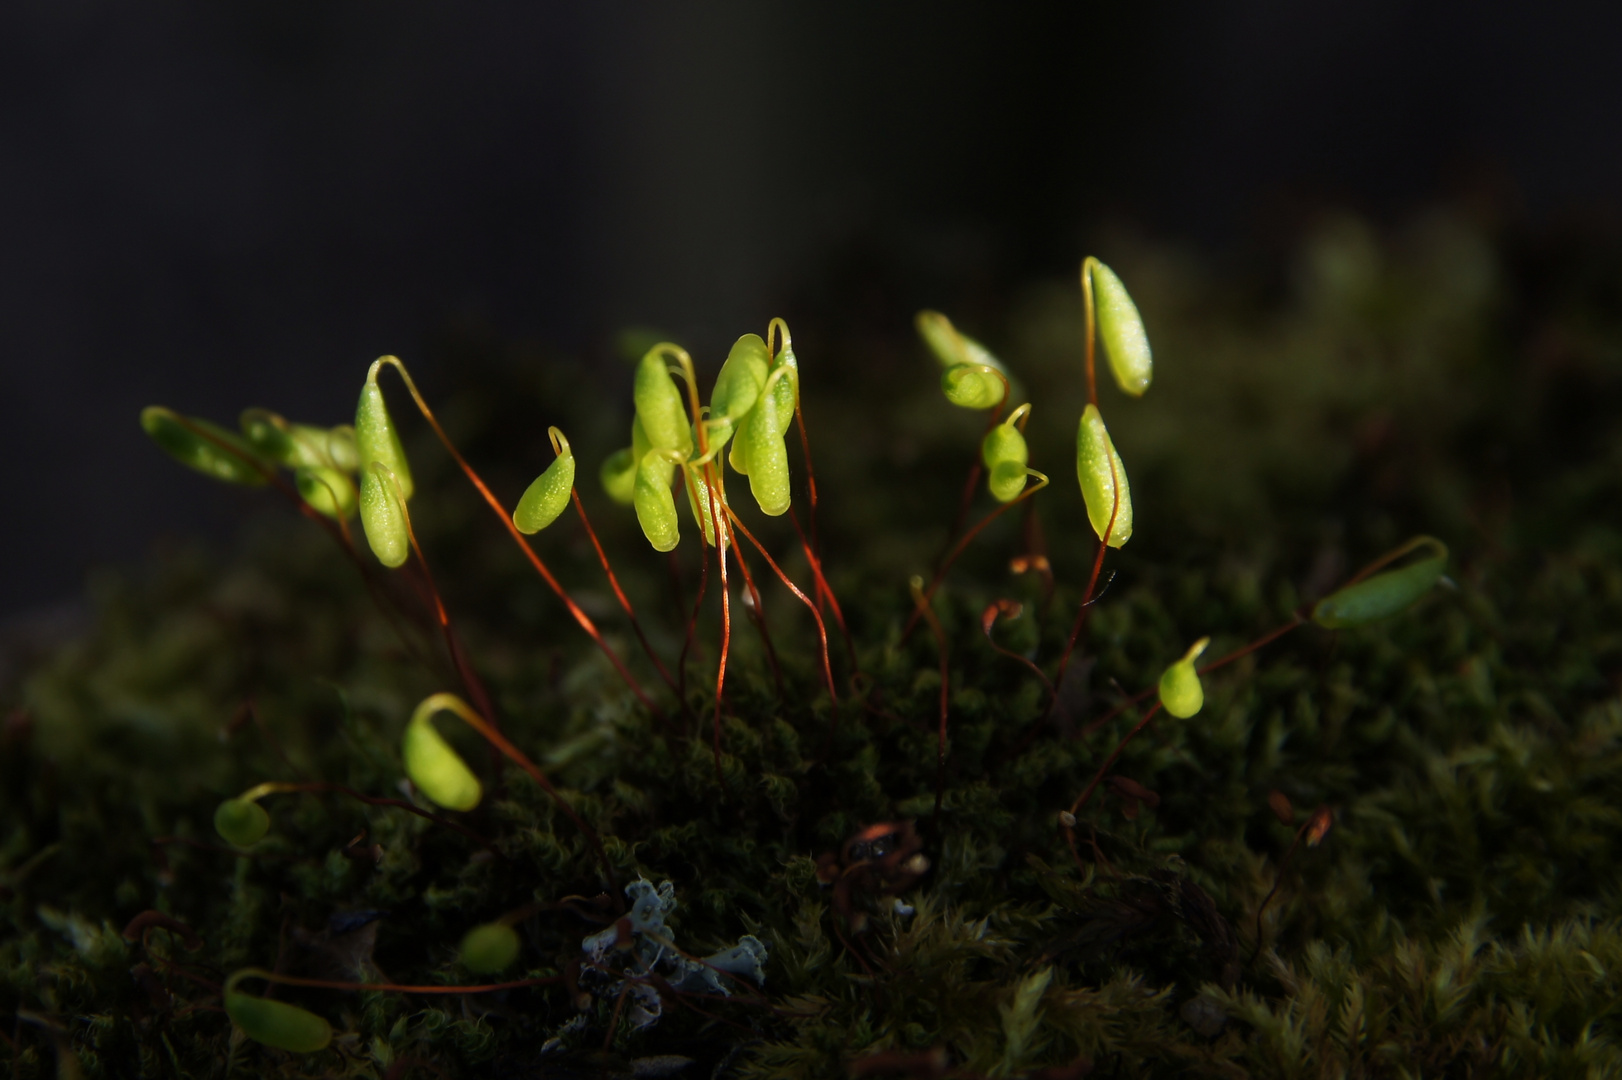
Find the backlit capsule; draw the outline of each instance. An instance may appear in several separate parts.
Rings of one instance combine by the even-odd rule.
[[[943,370],[941,383],[943,392],[949,402],[960,407],[972,409],[985,409],[997,406],[1005,397],[1007,382],[993,369],[983,364],[960,364]]]
[[[674,464],[657,450],[650,450],[643,458],[637,470],[633,500],[637,518],[649,543],[657,551],[663,552],[673,550],[679,542],[679,524],[671,488]]]
[[[1196,715],[1203,706],[1204,698],[1203,689],[1194,663],[1209,644],[1209,637],[1197,641],[1182,658],[1168,667],[1162,675],[1158,685],[1159,700],[1167,713],[1176,718],[1185,719]]]
[[[464,761],[431,724],[433,716],[444,709],[443,695],[433,695],[419,704],[408,723],[402,744],[402,760],[407,776],[423,795],[438,806],[461,812],[473,810],[482,799],[482,786]]]
[[[471,971],[482,974],[496,974],[510,967],[517,959],[521,945],[517,932],[511,927],[496,922],[475,927],[464,936],[460,948],[461,963]]]
[[[205,420],[189,418],[184,421],[173,411],[160,406],[149,406],[141,412],[141,427],[159,447],[180,463],[219,480],[251,486],[266,485],[271,466],[254,447],[241,437]]]
[[[1107,537],[1108,546],[1119,548],[1131,538],[1133,524],[1132,507],[1126,471],[1114,447],[1097,408],[1090,404],[1085,407],[1079,426],[1077,441],[1077,474],[1092,527],[1101,539]]]
[[[568,443],[558,428],[554,427],[548,430],[557,453],[555,459],[529,487],[523,495],[513,513],[513,523],[520,532],[532,534],[550,525],[567,507],[573,490],[576,468],[575,461]]]
[[[244,977],[263,976],[262,972],[250,969],[233,975],[226,983],[223,997],[225,1010],[234,1024],[249,1038],[268,1046],[296,1053],[311,1053],[324,1049],[331,1041],[333,1030],[325,1019],[297,1006],[248,994],[235,989],[236,984]]]
[[[683,466],[682,485],[686,490],[689,506],[694,519],[701,527],[705,543],[714,546],[716,542],[716,535],[712,517],[712,495],[701,467]],[[713,513],[724,518],[723,497],[720,487],[720,467],[717,462],[712,469],[716,479],[716,488],[713,492]]]
[[[1016,414],[1007,422],[994,426],[982,442],[982,459],[989,473],[989,488],[993,496],[1003,503],[1011,502],[1024,490],[1027,478],[1028,448],[1024,436],[1015,424]]]
[[[1118,276],[1106,265],[1096,260],[1088,260],[1091,270],[1098,335],[1103,344],[1113,375],[1122,390],[1133,397],[1141,396],[1149,387],[1152,376],[1152,357],[1143,322],[1135,305]]]
[[[1344,587],[1318,602],[1312,613],[1313,620],[1325,628],[1338,629],[1359,626],[1397,614],[1415,602],[1436,584],[1445,569],[1448,556],[1447,546],[1433,537],[1421,536],[1410,541],[1388,558],[1399,558],[1411,551],[1428,548],[1430,555],[1397,569],[1379,572],[1360,582]]]
[[[267,834],[270,824],[269,814],[257,802],[239,798],[234,798],[221,802],[214,815],[214,825],[218,834],[228,842],[240,847],[249,847],[256,843]]]
[[[364,482],[373,462],[381,462],[391,470],[407,501],[414,495],[414,481],[397,429],[387,408],[377,377],[381,361],[373,364],[364,385],[357,407],[354,434],[359,467]]]
[[[631,448],[626,447],[616,451],[605,460],[600,468],[599,479],[605,491],[614,501],[623,505],[633,504],[637,472],[637,463]]]
[[[308,504],[319,512],[329,517],[346,520],[355,513],[358,503],[358,494],[349,477],[338,469],[326,466],[305,466],[294,469],[295,485],[301,496]]]
[[[769,375],[770,363],[766,342],[756,334],[746,334],[735,342],[717,378],[710,400],[710,449],[719,449],[731,438],[744,417],[753,409]]]
[[[378,560],[386,567],[396,568],[404,564],[410,553],[410,530],[404,505],[400,501],[396,483],[392,482],[390,470],[381,461],[375,461],[363,471],[359,497],[359,511],[368,543]]]
[[[633,392],[636,415],[652,448],[687,453],[692,449],[689,420],[683,407],[681,394],[669,372],[662,347],[657,347],[644,355],[636,371]]]
[[[775,517],[786,512],[791,504],[791,484],[784,433],[787,427],[781,423],[779,398],[775,391],[776,384],[785,383],[793,376],[789,369],[780,367],[772,376],[754,409],[750,412],[737,436],[747,459],[751,492],[764,514]]]

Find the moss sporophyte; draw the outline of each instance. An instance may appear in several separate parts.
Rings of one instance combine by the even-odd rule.
[[[807,942],[828,928],[858,987],[883,1012],[882,986],[899,961],[876,937],[883,926],[945,927],[953,917],[928,882],[943,860],[968,858],[953,838],[983,790],[986,764],[953,773],[954,756],[1005,762],[1074,754],[1070,742],[1124,716],[1130,722],[1111,748],[1090,751],[1097,764],[1032,823],[1074,867],[1050,868],[1026,840],[1026,853],[1067,905],[1101,904],[1092,891],[1115,872],[1103,855],[1088,801],[1103,787],[1134,822],[1162,796],[1114,768],[1160,713],[1182,724],[1202,724],[1207,677],[1308,624],[1338,631],[1401,614],[1443,580],[1448,548],[1431,536],[1411,539],[1259,638],[1200,665],[1211,636],[1200,636],[1180,657],[1162,656],[1163,674],[1068,731],[1091,665],[1077,662],[1109,557],[1135,536],[1128,470],[1106,426],[1094,365],[1100,342],[1119,391],[1136,400],[1151,388],[1153,367],[1145,324],[1119,276],[1091,257],[1081,267],[1082,341],[1073,379],[1087,391],[1080,415],[1050,419],[1076,428],[1075,465],[1083,515],[1093,534],[1066,537],[1092,554],[1068,632],[1043,639],[1020,600],[996,599],[983,609],[981,656],[964,657],[940,595],[959,558],[994,521],[1019,505],[1031,530],[1050,478],[1032,467],[1027,425],[1044,421],[1039,400],[1008,409],[1018,375],[938,311],[915,319],[949,404],[987,413],[957,518],[931,571],[911,578],[907,620],[881,644],[860,640],[825,571],[800,366],[786,322],[739,337],[720,366],[705,406],[694,358],[668,341],[649,347],[635,366],[629,445],[607,456],[596,475],[610,502],[628,508],[655,554],[682,544],[681,502],[695,526],[704,570],[679,643],[646,632],[577,491],[575,452],[560,426],[547,428],[552,458],[511,509],[455,446],[400,359],[385,355],[366,372],[352,428],[305,426],[256,407],[241,415],[241,434],[155,406],[142,412],[142,427],[174,459],[218,480],[275,489],[326,531],[354,563],[396,630],[416,617],[362,555],[351,525],[357,516],[374,559],[421,591],[454,682],[419,702],[394,749],[399,799],[317,779],[267,780],[218,805],[214,828],[251,874],[257,850],[282,841],[266,796],[339,794],[460,836],[486,868],[544,848],[546,863],[584,892],[566,895],[538,882],[535,901],[482,920],[444,911],[420,950],[454,955],[465,971],[487,977],[519,966],[532,974],[506,983],[398,985],[379,978],[320,978],[284,974],[266,954],[193,999],[254,1042],[291,1054],[350,1055],[367,1022],[329,991],[446,995],[513,993],[512,1006],[566,1016],[548,1046],[598,1039],[606,1049],[640,1036],[671,1012],[710,1018],[711,1037],[746,1045],[763,1030],[828,1007],[823,996],[771,996],[773,980],[799,986],[802,968],[835,962],[794,942],[768,939],[723,897],[766,887],[722,867],[726,888],[695,883],[690,905],[731,924],[726,946],[698,957],[677,946],[675,887],[644,878],[641,846],[653,842],[643,803],[610,812],[601,792],[555,786],[547,770],[570,759],[567,748],[538,746],[522,724],[499,722],[494,702],[431,571],[410,507],[428,497],[416,480],[379,376],[392,367],[438,441],[578,628],[594,643],[644,719],[641,753],[677,774],[707,757],[706,800],[719,807],[755,796],[737,754],[815,745],[792,770],[759,779],[768,804],[815,804],[849,836],[801,884],[826,891],[831,910],[811,909],[800,931]],[[955,1042],[950,1027],[905,1033],[913,1049],[849,1031],[853,1049],[883,1051],[861,1069],[1008,1076],[1040,1066],[1074,1067],[1106,1049],[1053,1035],[1042,1019],[1061,991],[1053,966],[1066,942],[1009,961],[1025,968],[999,1009],[1005,1037],[995,1051]],[[898,802],[896,820],[859,822],[811,789],[873,769],[841,726],[896,723],[926,785]],[[550,569],[540,545],[571,504],[643,660],[629,658]],[[964,703],[953,668],[1011,662],[1030,693],[1028,727],[956,743]],[[1233,921],[1246,928],[1248,911],[1219,912],[1190,876],[1131,879],[1188,911],[1229,992],[1240,974]],[[903,715],[882,657],[905,648],[920,622],[934,639],[930,722]],[[761,564],[802,607],[815,644],[808,658],[773,645],[758,583]],[[731,692],[734,599],[744,604],[776,694],[746,669],[747,689]],[[522,930],[547,912],[588,920],[572,955],[543,954]],[[788,517],[795,535],[792,558],[756,536],[727,473],[747,478],[749,499],[765,518]],[[1040,549],[1028,543],[1015,568],[1045,575],[1043,611],[1055,601],[1052,568]],[[453,746],[470,728],[496,755],[482,771]],[[298,1006],[245,991],[248,981],[314,992]],[[698,641],[711,572],[720,613],[716,639]],[[713,659],[713,682],[689,693],[686,676],[702,649]],[[1299,828],[1309,846],[1322,840],[1334,813],[1323,806]],[[503,774],[502,761],[516,765],[546,799],[534,803]],[[994,507],[968,524],[983,472]],[[1254,950],[1262,950],[1267,895],[1255,912]],[[765,703],[749,719],[734,706],[744,696]],[[996,641],[1017,629],[1018,648]]]

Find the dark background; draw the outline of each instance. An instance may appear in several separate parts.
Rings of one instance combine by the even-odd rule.
[[[411,359],[448,326],[470,326],[605,365],[616,328],[649,324],[711,353],[856,250],[880,260],[925,303],[1071,268],[1102,223],[1118,222],[1222,256],[1258,243],[1299,205],[1334,203],[1386,218],[1485,183],[1532,222],[1604,212],[1622,191],[1622,13],[1580,15],[1548,5],[1388,2],[1014,5],[808,0],[779,4],[440,4],[330,0],[114,3],[110,0],[10,0],[0,10],[0,430],[0,619],[15,619],[75,596],[90,566],[136,560],[162,535],[225,534],[244,504],[174,465],[143,440],[135,416],[149,402],[228,421],[247,403],[327,424],[348,418],[366,361],[389,350]]]

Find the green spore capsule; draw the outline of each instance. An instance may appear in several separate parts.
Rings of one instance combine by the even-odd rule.
[[[239,415],[239,426],[248,443],[262,455],[281,464],[289,466],[319,463],[314,461],[305,461],[300,447],[293,437],[291,424],[284,418],[273,411],[261,408],[248,408]]]
[[[771,365],[766,343],[758,334],[746,334],[735,342],[717,377],[710,400],[711,448],[716,450],[730,439],[741,421],[753,408],[767,381]]]
[[[1195,660],[1202,654],[1209,644],[1209,636],[1197,641],[1182,658],[1168,667],[1163,673],[1158,685],[1158,695],[1163,708],[1171,716],[1181,719],[1186,719],[1198,713],[1203,706],[1204,699],[1203,688],[1194,665]]]
[[[626,447],[616,451],[605,460],[600,468],[599,478],[604,490],[612,500],[622,505],[633,504],[637,473],[636,459],[631,448]]]
[[[644,355],[636,371],[633,392],[636,415],[652,448],[663,450],[673,450],[685,454],[692,450],[689,422],[682,404],[681,394],[667,367],[662,345]]]
[[[989,472],[989,487],[991,494],[1001,502],[1011,502],[1024,490],[1027,478],[1028,448],[1024,436],[1014,423],[1021,413],[1017,411],[1008,421],[991,428],[982,443],[982,459]]]
[[[254,447],[241,437],[205,420],[188,418],[184,422],[172,410],[159,406],[149,406],[141,412],[141,427],[159,447],[180,463],[216,479],[248,486],[264,486],[268,481],[267,473],[272,467]],[[205,432],[219,441],[214,441],[198,432]]]
[[[338,425],[326,430],[327,440],[326,447],[333,466],[348,473],[354,473],[358,471],[360,463],[354,428],[350,425]]]
[[[637,470],[633,501],[637,517],[647,539],[656,551],[664,552],[673,550],[679,542],[679,526],[671,486],[674,464],[656,449],[645,454]]]
[[[1152,377],[1152,356],[1143,322],[1135,305],[1120,279],[1107,265],[1090,259],[1098,333],[1106,352],[1113,375],[1122,391],[1133,397],[1141,396],[1149,387]]]
[[[243,978],[264,975],[254,969],[234,974],[227,982],[224,994],[224,1006],[233,1023],[248,1037],[267,1046],[295,1053],[312,1053],[327,1048],[332,1038],[332,1029],[325,1019],[309,1011],[287,1003],[268,999],[237,991],[234,985]]]
[[[698,466],[683,466],[682,486],[686,489],[690,509],[694,519],[700,526],[705,542],[713,547],[716,542],[716,534],[711,512],[711,497],[705,481],[703,468]],[[719,482],[719,464],[715,468],[718,489],[714,491],[714,511],[724,518],[723,497]]]
[[[950,367],[969,362],[964,352],[960,336],[948,317],[938,311],[924,310],[915,316],[915,325],[921,337],[942,367]]]
[[[1092,527],[1102,540],[1108,533],[1107,544],[1119,549],[1131,538],[1133,525],[1132,506],[1126,472],[1096,406],[1090,404],[1085,407],[1079,426],[1077,441],[1077,475]],[[1116,490],[1120,492],[1118,508],[1116,502]]]
[[[297,468],[294,473],[295,484],[300,494],[309,505],[326,516],[346,520],[354,514],[358,505],[358,493],[347,475],[337,469],[326,466],[306,466]]]
[[[408,777],[422,794],[436,805],[455,811],[466,812],[476,808],[482,797],[482,785],[463,760],[431,724],[432,717],[446,707],[443,703],[444,695],[434,695],[424,700],[414,712],[407,726],[402,745],[402,760]]]
[[[221,803],[214,814],[214,826],[218,834],[229,843],[241,847],[250,847],[266,835],[270,826],[270,819],[267,811],[256,802],[234,797]]]
[[[553,523],[567,507],[573,489],[576,467],[572,452],[566,439],[558,428],[553,427],[548,430],[557,457],[529,487],[513,512],[514,526],[526,534],[533,534]]]
[[[774,374],[779,371],[785,372],[774,382],[768,381],[767,390],[772,396],[775,408],[775,429],[779,438],[784,437],[791,426],[798,404],[799,369],[796,356],[790,344],[785,344],[776,358],[772,368]]]
[[[1418,600],[1440,580],[1447,563],[1448,549],[1441,541],[1429,536],[1420,536],[1411,540],[1382,559],[1382,563],[1393,562],[1419,549],[1428,548],[1431,554],[1398,569],[1383,571],[1336,591],[1316,604],[1312,613],[1312,620],[1327,629],[1340,629],[1364,625],[1399,613]]]
[[[960,364],[947,369],[942,374],[942,389],[948,401],[960,407],[979,410],[996,407],[1004,399],[1006,382],[992,368],[983,364]]]
[[[363,473],[359,496],[359,509],[364,531],[375,556],[385,567],[396,568],[404,564],[410,553],[410,531],[405,508],[401,502],[387,466],[375,460]]]
[[[779,404],[772,384],[786,382],[793,375],[787,367],[776,370],[756,406],[746,418],[738,437],[747,459],[751,492],[763,512],[769,516],[781,516],[791,506],[791,484],[784,433],[785,428],[780,427]]]
[[[464,936],[460,948],[460,958],[463,965],[471,971],[482,974],[495,974],[507,969],[516,961],[520,950],[519,936],[513,928],[499,923],[491,923],[475,927]]]
[[[414,496],[414,481],[398,432],[387,408],[377,377],[380,365],[394,358],[388,357],[373,363],[365,382],[357,406],[354,434],[359,467],[364,483],[373,462],[381,462],[393,472],[406,499]]]

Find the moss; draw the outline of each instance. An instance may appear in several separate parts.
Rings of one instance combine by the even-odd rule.
[[[1089,624],[1056,721],[1029,671],[986,647],[979,614],[998,597],[1025,603],[997,640],[1053,669],[1092,555],[1081,503],[1064,483],[1039,501],[1059,588],[1049,606],[1037,576],[1007,573],[1021,546],[1017,519],[988,528],[935,600],[949,646],[950,743],[941,816],[934,818],[939,664],[928,633],[903,638],[907,575],[930,563],[978,445],[975,421],[939,403],[928,360],[886,365],[893,340],[832,314],[797,340],[819,485],[818,525],[864,677],[857,696],[836,634],[841,705],[828,702],[805,609],[772,585],[764,604],[787,692],[780,696],[759,637],[738,618],[717,764],[710,731],[717,617],[713,585],[690,661],[688,706],[673,735],[640,706],[426,445],[412,447],[422,539],[500,720],[599,835],[618,881],[673,882],[668,939],[701,956],[756,938],[768,949],[763,989],[667,993],[658,1022],[637,1026],[619,983],[567,980],[613,906],[590,844],[535,782],[445,726],[490,793],[462,822],[490,845],[421,817],[330,792],[269,797],[270,836],[244,854],[220,845],[210,823],[219,801],[265,779],[336,783],[373,796],[400,798],[399,735],[415,702],[458,683],[429,622],[396,632],[350,566],[305,522],[261,520],[229,559],[174,552],[135,576],[97,581],[95,626],[5,691],[16,706],[0,744],[0,998],[17,1076],[46,1076],[71,1054],[86,1076],[719,1075],[810,1078],[887,1070],[1013,1077],[1085,1062],[1115,1076],[1536,1076],[1620,1073],[1616,973],[1622,970],[1622,700],[1622,446],[1612,424],[1573,425],[1568,403],[1622,404],[1622,328],[1596,285],[1541,300],[1518,288],[1518,247],[1438,217],[1384,239],[1358,223],[1335,223],[1302,245],[1293,299],[1263,304],[1173,252],[1142,249],[1111,258],[1138,296],[1161,362],[1155,396],[1112,412],[1112,433],[1133,470],[1138,532]],[[1082,811],[1074,854],[1055,822],[1138,714],[1081,732],[1209,633],[1215,657],[1266,631],[1366,559],[1416,531],[1450,541],[1453,583],[1393,622],[1335,634],[1305,629],[1205,680],[1205,709],[1188,721],[1161,718],[1113,769],[1158,799],[1107,786]],[[511,977],[559,981],[470,997],[278,988],[342,1033],[326,1052],[294,1057],[234,1038],[210,984],[249,964],[322,979],[470,986],[456,949],[469,928],[516,911],[523,947]],[[580,368],[471,364],[479,377],[443,410],[456,438],[510,496],[548,462],[547,447],[509,442],[557,421],[587,461],[600,460],[625,424],[610,406],[536,418],[536,403],[591,399]],[[974,328],[1028,385],[1032,464],[1064,477],[1078,397],[1073,299],[1042,286],[1012,301],[1005,324]],[[682,624],[662,565],[588,493],[599,529],[662,657],[680,653]],[[845,892],[821,884],[865,826],[914,818],[928,873],[858,876]],[[579,534],[558,528],[541,546],[622,657],[638,651]],[[201,948],[162,928],[127,943],[118,928],[150,908],[195,929]],[[810,575],[786,528],[760,534],[801,583]],[[1335,824],[1316,847],[1291,841],[1320,805]],[[1294,808],[1283,825],[1268,802],[1276,791]],[[684,600],[697,579],[690,528]],[[404,609],[425,616],[398,575]]]

